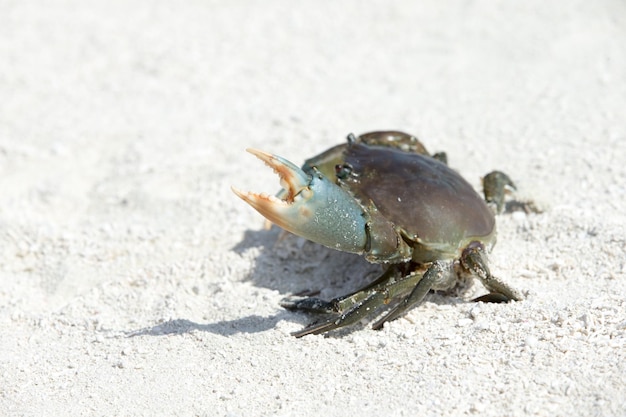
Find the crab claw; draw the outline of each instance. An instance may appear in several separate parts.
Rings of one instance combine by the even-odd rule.
[[[283,189],[275,196],[262,193],[244,192],[232,187],[233,192],[272,222],[286,230],[307,239],[335,249],[356,253],[363,253],[367,243],[366,221],[362,208],[353,197],[314,168],[310,175],[291,162],[279,156],[253,149],[246,150],[263,161],[278,174]]]

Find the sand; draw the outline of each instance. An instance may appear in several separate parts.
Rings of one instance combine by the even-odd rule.
[[[493,1],[358,2],[218,1],[25,0],[0,2],[0,415],[370,416],[626,416],[626,49],[626,6],[622,1],[523,2]],[[524,301],[507,304],[473,303],[467,300],[484,291],[478,284],[459,297],[431,294],[420,307],[376,332],[364,325],[325,336],[292,337],[311,317],[281,309],[278,301],[291,293],[320,290],[323,297],[338,296],[371,280],[378,269],[356,256],[332,251],[265,227],[261,217],[230,192],[230,186],[273,193],[280,189],[275,175],[243,149],[250,146],[282,155],[298,163],[355,133],[394,128],[416,134],[431,151],[448,151],[449,163],[479,189],[481,175],[496,168],[508,172],[518,184],[518,198],[535,200],[544,212],[498,215],[498,243],[490,256],[493,273],[528,295]]]

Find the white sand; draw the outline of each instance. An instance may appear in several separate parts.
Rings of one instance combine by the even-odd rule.
[[[625,416],[626,407],[626,3],[616,0],[559,2],[463,1],[386,2],[330,1],[239,1],[5,0],[0,5],[0,415],[396,416],[440,415]],[[288,334],[309,322],[307,316],[282,310],[277,302],[290,292],[321,289],[324,297],[339,295],[371,279],[373,270],[358,257],[331,251],[292,237],[278,242],[278,230],[264,231],[262,218],[231,193],[229,186],[275,193],[277,177],[243,149],[250,146],[284,155],[297,163],[343,140],[347,133],[398,128],[418,135],[431,151],[447,150],[451,165],[478,187],[480,175],[497,168],[509,172],[524,195],[534,198],[548,210],[541,214],[499,216],[499,241],[491,257],[493,272],[529,295],[526,301],[503,305],[479,304],[433,294],[418,308],[378,332],[365,328],[297,340]]]

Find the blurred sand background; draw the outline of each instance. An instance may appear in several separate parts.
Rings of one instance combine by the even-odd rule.
[[[0,415],[371,416],[625,416],[626,406],[626,2],[614,0],[554,2],[468,1],[234,1],[2,0],[0,12]],[[511,174],[523,197],[533,198],[547,210],[540,214],[507,214],[498,217],[499,239],[490,259],[493,272],[529,295],[525,301],[502,305],[480,304],[434,294],[406,316],[375,332],[364,326],[346,332],[295,339],[288,335],[310,321],[305,315],[282,310],[277,302],[288,294],[309,289],[333,298],[370,280],[377,269],[359,259],[263,228],[263,219],[230,192],[231,184],[246,190],[277,192],[277,177],[243,149],[250,146],[283,155],[297,163],[345,139],[346,134],[396,128],[417,135],[431,151],[447,150],[450,164],[479,188],[481,175],[496,168]]]

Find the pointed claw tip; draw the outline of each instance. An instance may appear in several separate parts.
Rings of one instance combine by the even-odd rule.
[[[255,156],[262,161],[271,168],[282,177],[282,171],[279,169],[284,166],[286,161],[282,158],[264,151],[259,150],[254,148],[246,148],[247,152]]]
[[[246,152],[247,152],[266,162],[267,162],[271,159],[273,155],[264,151],[259,150],[254,148],[246,148]]]
[[[240,190],[234,186],[230,185],[232,186],[230,187],[233,192],[234,193],[238,196],[243,199],[245,194],[246,193]]]
[[[301,170],[302,169],[283,157],[252,148],[247,148],[246,151],[254,155],[265,163],[269,167],[273,169],[276,174],[280,177],[280,182],[286,194],[282,194],[281,199],[289,203],[293,202],[294,196],[298,194],[303,188],[307,187],[311,179],[309,175]]]
[[[240,198],[247,203],[255,207],[255,203],[257,199],[255,197],[254,193],[243,191],[233,186],[231,186],[231,190]]]

